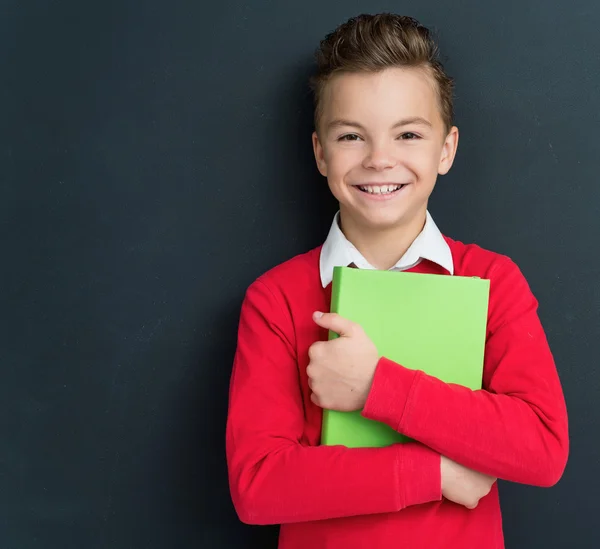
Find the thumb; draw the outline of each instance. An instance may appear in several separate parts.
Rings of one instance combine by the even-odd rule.
[[[335,313],[323,313],[318,311],[313,314],[313,319],[317,325],[336,333],[343,337],[347,337],[355,333],[356,327],[357,325],[351,321]]]

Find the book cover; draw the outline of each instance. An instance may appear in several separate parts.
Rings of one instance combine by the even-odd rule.
[[[347,267],[335,267],[332,285],[331,311],[361,325],[378,349],[379,354],[405,367],[422,371],[445,382],[458,384],[474,389],[481,389],[486,332],[490,281],[480,278],[403,272],[364,270]],[[321,445],[343,445],[349,447],[381,447],[409,440],[388,426],[362,417],[361,411],[347,412],[323,410]],[[330,333],[329,338],[336,338],[338,334]]]

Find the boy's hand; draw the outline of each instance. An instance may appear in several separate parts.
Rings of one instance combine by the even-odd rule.
[[[492,486],[497,479],[469,469],[443,456],[441,458],[441,471],[442,495],[447,499],[470,509],[476,508],[480,499],[487,495],[490,491]]]
[[[364,331],[361,326],[333,313],[316,313],[312,317],[319,326],[337,333],[340,337],[330,341],[320,341],[313,344],[308,351],[310,360],[307,370],[309,385],[312,391],[311,400],[320,407],[332,410],[345,411],[353,411],[363,408],[370,390],[379,357],[376,347]]]

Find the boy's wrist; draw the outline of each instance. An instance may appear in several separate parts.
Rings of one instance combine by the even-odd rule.
[[[378,361],[370,390],[362,411],[363,418],[384,423],[398,432],[405,411],[409,396],[414,385],[418,378],[418,372],[404,367],[382,356]]]
[[[402,496],[402,508],[442,500],[441,474],[441,455],[424,445],[414,442],[403,444],[400,468],[400,492]]]

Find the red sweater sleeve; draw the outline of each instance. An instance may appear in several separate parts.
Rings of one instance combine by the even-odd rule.
[[[260,279],[249,288],[242,306],[238,336],[238,342],[231,379],[226,438],[230,490],[236,511],[243,522],[254,524],[276,524],[397,511],[407,506],[441,499],[440,455],[420,443],[392,446],[385,448],[348,449],[344,447],[310,446],[301,443],[305,418],[301,392],[291,316]]]
[[[476,391],[443,382],[420,371],[414,371],[382,358],[378,364],[369,396],[363,411],[365,417],[383,422],[453,460],[473,469],[505,480],[539,486],[551,486],[559,480],[565,467],[569,451],[567,413],[559,379],[543,328],[537,314],[537,303],[524,277],[512,261],[503,258],[493,270],[490,279],[490,304],[488,318],[488,337],[486,342],[483,389]]]

